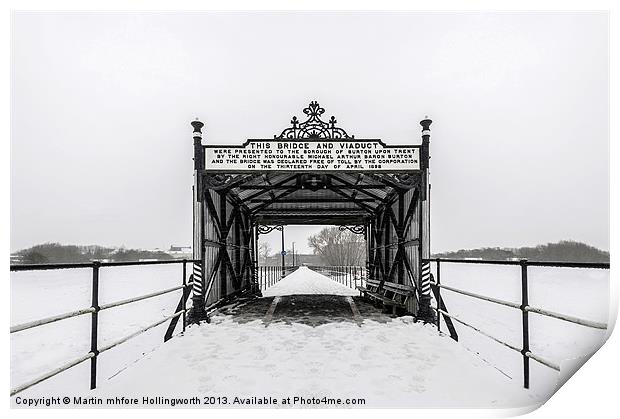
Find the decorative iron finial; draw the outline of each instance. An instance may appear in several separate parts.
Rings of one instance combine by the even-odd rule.
[[[355,136],[350,136],[341,128],[336,127],[337,120],[333,115],[328,122],[321,120],[321,115],[325,113],[325,109],[321,107],[317,101],[312,101],[303,111],[309,118],[305,121],[300,123],[295,115],[291,121],[292,127],[283,130],[279,136],[274,135],[274,138],[299,139],[315,138],[328,139],[353,139]]]
[[[317,101],[312,101],[309,105],[308,107],[303,109],[303,112],[311,117],[315,117],[317,118],[325,112],[325,109],[321,107],[320,106]]]
[[[430,133],[430,125],[432,124],[432,120],[428,119],[428,116],[425,116],[425,119],[420,122],[420,124],[423,128],[422,132],[424,136],[427,131],[429,135]]]
[[[425,119],[420,122],[420,123],[422,127],[422,136],[423,144],[428,144],[430,139],[430,126],[432,122],[432,120],[428,119],[428,116],[425,116]],[[423,151],[423,157],[427,153]]]
[[[194,138],[202,138],[202,128],[204,125],[203,123],[196,118],[196,120],[192,121],[191,124],[194,129],[193,134],[194,134]]]

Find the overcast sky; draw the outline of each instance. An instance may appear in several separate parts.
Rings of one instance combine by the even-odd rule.
[[[189,122],[197,116],[205,123],[204,143],[239,144],[247,138],[269,138],[288,126],[292,115],[303,116],[302,109],[315,99],[350,133],[359,138],[382,138],[387,144],[420,143],[420,121],[426,114],[431,118],[432,250],[439,251],[486,246],[523,246],[573,238],[609,250],[608,25],[605,13],[441,13],[437,12],[187,13],[87,13],[15,13],[13,21],[11,176],[11,251],[48,241],[78,244],[124,245],[128,247],[158,248],[191,244],[192,137]],[[297,249],[308,252],[306,235],[318,228],[296,227],[287,231],[287,247],[295,240]],[[269,235],[274,249],[279,247],[279,236]]]

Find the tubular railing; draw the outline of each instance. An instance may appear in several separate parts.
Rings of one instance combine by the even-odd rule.
[[[339,266],[322,266],[312,265],[307,267],[314,271],[329,277],[337,282],[350,288],[354,289],[359,285],[363,285],[362,281],[366,279],[366,267],[353,265]]]
[[[96,388],[97,380],[97,365],[98,355],[119,345],[169,320],[183,316],[182,328],[184,332],[186,325],[185,316],[189,309],[186,306],[186,300],[187,290],[192,288],[193,282],[186,283],[187,263],[200,262],[192,260],[183,259],[184,260],[155,261],[107,262],[71,263],[24,265],[11,265],[10,269],[12,272],[63,269],[83,269],[88,268],[92,269],[92,288],[91,307],[78,310],[16,325],[10,327],[10,333],[15,333],[63,320],[87,314],[91,314],[91,348],[89,353],[62,365],[38,377],[11,389],[10,394],[12,396],[61,373],[90,359],[90,389]],[[183,274],[182,285],[140,296],[101,305],[99,303],[99,272],[102,267],[148,265],[162,265],[165,264],[183,264]],[[98,347],[98,312],[170,293],[179,290],[183,290],[183,296],[180,310],[129,335],[102,347]]]
[[[288,266],[283,269],[281,265],[276,266],[257,266],[257,276],[256,283],[259,289],[260,290],[264,290],[274,285],[278,282],[285,276],[293,272],[298,267],[294,266],[295,267]]]
[[[532,359],[549,368],[560,371],[560,366],[552,361],[531,352],[529,338],[529,312],[587,327],[598,329],[607,329],[607,324],[584,319],[531,306],[528,301],[528,266],[603,269],[610,269],[610,263],[551,262],[529,261],[525,259],[514,261],[490,260],[470,260],[434,258],[427,261],[436,263],[436,280],[430,284],[434,292],[437,306],[431,306],[437,313],[437,328],[441,332],[441,314],[447,322],[450,319],[467,327],[522,355],[523,363],[523,386],[529,389],[530,379],[529,359]],[[521,304],[478,294],[457,288],[441,284],[441,262],[448,263],[511,265],[521,267]],[[520,348],[510,344],[468,323],[459,317],[449,313],[445,310],[440,308],[443,304],[441,293],[442,289],[472,298],[478,299],[519,310],[522,312],[522,344]],[[458,340],[456,335],[450,334],[453,339]]]

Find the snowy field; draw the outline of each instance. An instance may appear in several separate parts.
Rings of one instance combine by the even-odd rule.
[[[85,315],[11,334],[11,388],[37,377],[90,351],[91,315]],[[69,269],[67,270],[11,272],[11,326],[91,306],[92,269]],[[182,265],[163,265],[112,267],[100,268],[99,301],[100,305],[174,287],[182,284]],[[173,314],[181,295],[181,289],[171,293],[100,312],[99,317],[99,347],[109,344],[167,316]],[[148,352],[162,344],[167,322],[100,355],[98,363],[98,382],[103,382]],[[90,369],[88,361],[21,393],[25,395],[32,391],[39,391],[44,394],[48,390],[60,388],[72,391],[88,390]]]
[[[609,314],[609,270],[547,267],[528,267],[529,305],[589,320],[607,323]],[[607,331],[589,328],[536,314],[529,313],[530,350],[534,353],[559,364],[563,361],[588,355],[596,351],[606,340]],[[521,266],[482,265],[474,264],[441,263],[441,283],[456,288],[521,304]],[[468,323],[516,347],[522,347],[521,311],[455,293],[448,290],[442,290],[442,297],[450,314],[454,314]],[[521,355],[483,336],[467,327],[454,322],[461,343],[518,381],[522,380],[522,359]],[[558,373],[530,359],[530,385],[532,389],[543,392],[551,391],[556,385]],[[443,320],[441,330],[448,333]],[[432,269],[435,275],[435,264],[431,263]]]
[[[162,345],[166,323],[101,355],[99,359],[99,394],[167,392],[163,394],[233,395],[287,394],[365,397],[369,406],[478,406],[524,406],[545,398],[554,388],[558,373],[530,361],[532,392],[521,389],[521,356],[458,324],[460,343],[438,334],[432,326],[411,323],[411,317],[395,319],[374,314],[365,318],[361,328],[355,321],[327,322],[317,327],[274,321],[265,327],[264,318],[241,323],[228,313],[215,315],[211,324],[190,327],[185,335]],[[551,268],[530,268],[530,305],[607,323],[609,287],[609,271]],[[87,352],[89,348],[90,316],[82,316],[11,335],[11,387],[18,385]],[[11,325],[90,306],[90,270],[73,270],[11,273]],[[557,362],[593,351],[604,341],[604,332],[530,314],[531,347],[533,352]],[[181,284],[181,266],[162,265],[145,267],[102,268],[99,299],[102,304],[175,286]],[[494,266],[442,264],[441,283],[518,303],[520,296],[519,268]],[[100,346],[112,342],[172,313],[180,297],[178,292],[100,313]],[[520,312],[445,291],[443,295],[449,311],[488,332],[519,346],[521,337]],[[345,301],[358,293],[306,268],[302,268],[263,292],[266,302],[296,294],[332,294]],[[87,394],[89,370],[88,361],[20,394],[23,396],[47,395],[58,391]]]

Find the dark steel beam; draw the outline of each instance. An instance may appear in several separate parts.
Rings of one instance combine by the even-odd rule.
[[[342,183],[346,186],[346,189],[348,189],[360,191],[366,195],[383,203],[385,198],[383,198],[364,189],[361,189],[359,185],[355,185],[349,182],[334,175],[329,174],[331,175],[328,175],[330,178]],[[381,184],[380,189],[385,189],[386,185],[382,185]],[[334,187],[340,186],[338,185],[331,185]]]
[[[363,191],[363,190],[382,189],[386,188],[386,184],[364,185],[357,185],[351,184],[351,186],[341,185],[332,185],[336,188],[345,189],[353,189]],[[272,185],[274,186],[262,185],[239,185],[237,188],[241,190],[261,190],[267,188],[275,190],[282,189],[287,189],[289,186],[278,186]],[[339,178],[337,180],[341,181]]]
[[[268,193],[272,190],[283,188],[287,189],[292,186],[282,186],[298,177],[294,175],[273,185],[265,185],[255,187],[262,189],[258,192],[253,194],[243,199],[241,202],[245,203],[246,202],[266,193]]]
[[[251,209],[251,214],[255,214],[259,211],[263,210],[263,209],[277,201],[277,200],[294,192],[297,190],[297,186],[294,187],[276,196],[269,201],[262,204],[255,208]]]
[[[278,203],[337,203],[360,202],[375,202],[375,199],[356,199],[352,198],[350,199],[341,199],[327,198],[323,199],[317,198],[306,199],[300,198],[290,198],[288,199],[284,199],[278,200]],[[255,199],[250,201],[250,203],[256,203],[271,202],[273,199]]]

